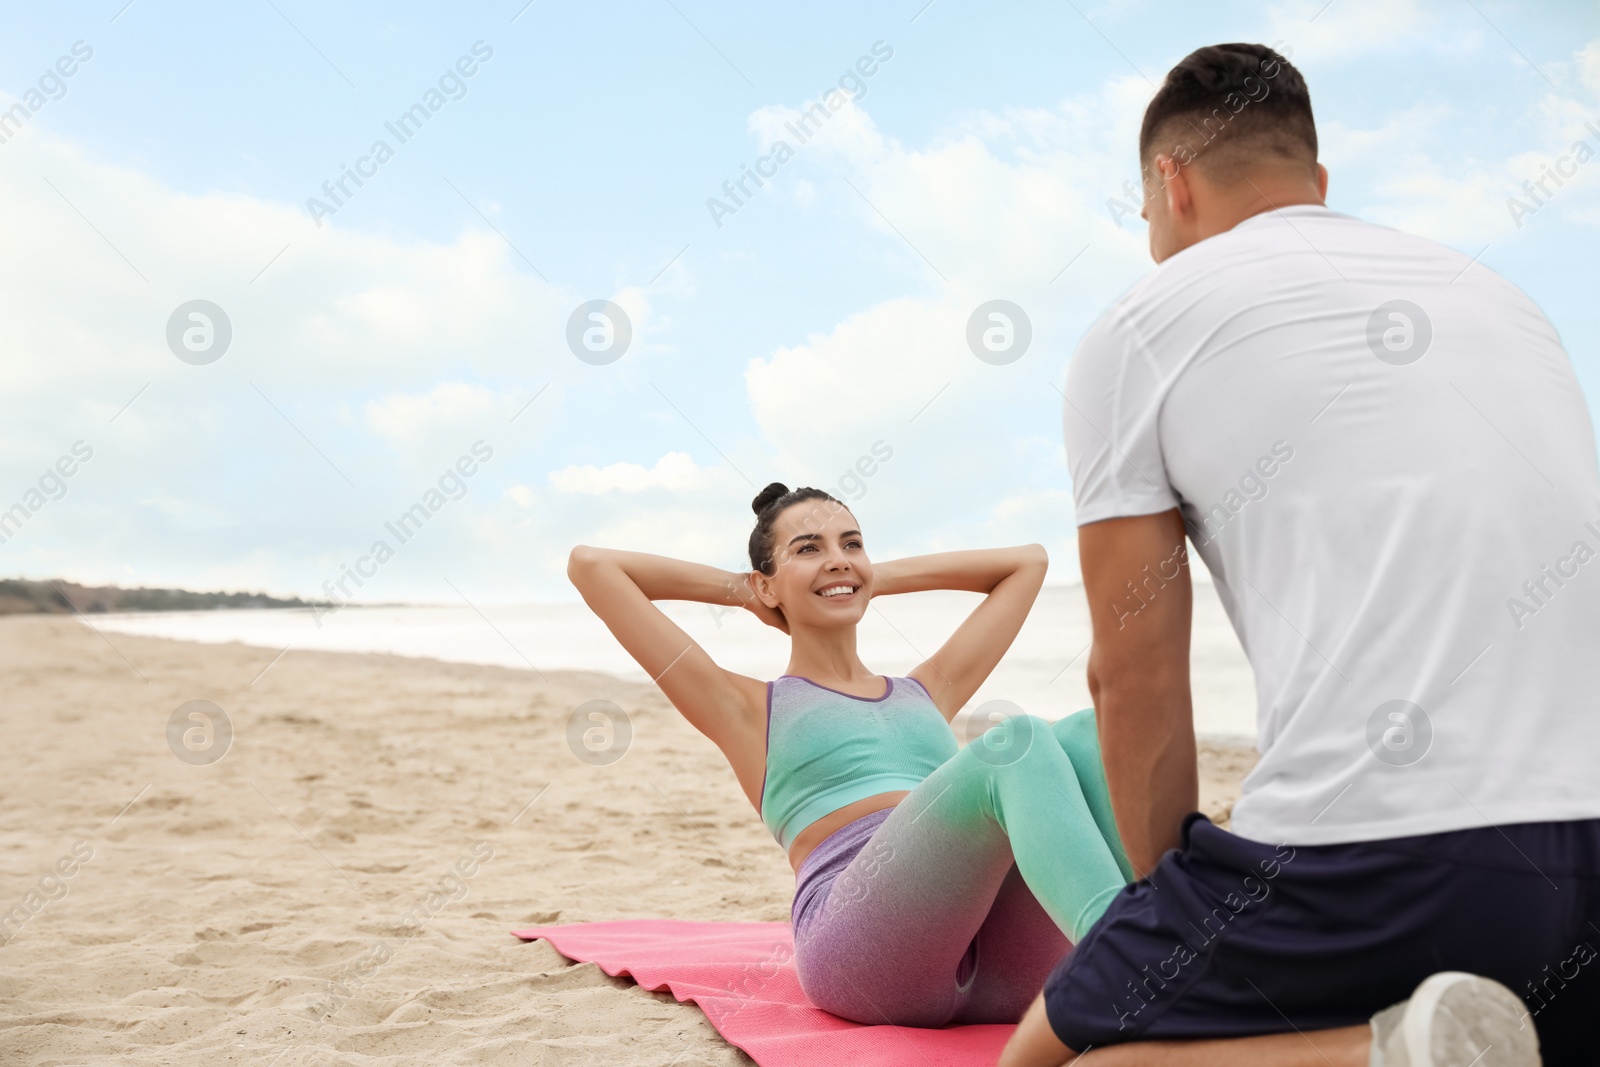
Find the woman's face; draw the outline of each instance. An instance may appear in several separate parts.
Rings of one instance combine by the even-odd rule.
[[[795,503],[782,511],[774,523],[773,546],[774,572],[770,577],[757,574],[757,590],[768,607],[780,607],[792,630],[795,625],[825,627],[854,624],[863,617],[871,592],[872,569],[856,519],[844,505],[828,500],[814,499]]]

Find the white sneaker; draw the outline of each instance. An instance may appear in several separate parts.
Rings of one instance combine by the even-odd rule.
[[[1373,1016],[1373,1067],[1541,1067],[1537,1035],[1531,1017],[1520,999],[1510,989],[1490,979],[1461,972],[1440,972],[1423,981],[1408,999]]]

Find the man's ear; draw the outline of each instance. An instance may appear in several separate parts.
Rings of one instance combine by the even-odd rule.
[[[1154,161],[1161,180],[1169,218],[1175,221],[1186,219],[1192,212],[1193,192],[1189,180],[1190,176],[1173,156],[1158,153]]]
[[[1326,199],[1329,177],[1326,167],[1319,162],[1317,165],[1317,184],[1319,192],[1319,196],[1325,201]]]

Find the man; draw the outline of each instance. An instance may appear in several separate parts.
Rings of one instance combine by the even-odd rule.
[[[1600,1062],[1600,608],[1600,477],[1590,416],[1556,332],[1526,295],[1482,265],[1439,245],[1328,210],[1308,92],[1299,73],[1271,48],[1236,43],[1199,49],[1173,69],[1147,109],[1139,141],[1154,269],[1090,330],[1069,367],[1065,421],[1085,587],[1095,630],[1088,672],[1117,823],[1134,868],[1149,875],[1129,887],[1053,973],[1000,1060],[1007,1067],[1068,1062],[1093,1049],[1093,1063],[1443,1067]],[[1206,565],[1257,677],[1259,764],[1247,778],[1228,833],[1199,816],[1188,670],[1191,593],[1185,533]]]

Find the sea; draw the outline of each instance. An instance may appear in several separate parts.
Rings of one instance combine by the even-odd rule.
[[[456,606],[346,606],[322,615],[308,609],[245,609],[93,615],[84,621],[103,631],[212,643],[236,642],[292,655],[296,650],[374,652],[539,671],[570,670],[596,671],[647,682],[648,678],[582,601],[512,605],[477,604],[465,601]],[[968,739],[1002,716],[1023,712],[1053,719],[1092,705],[1085,678],[1091,628],[1083,588],[1077,584],[1045,587],[1011,649],[953,724]],[[1196,734],[1223,739],[1254,739],[1256,702],[1253,675],[1212,585],[1195,582],[1191,654],[1191,680]],[[902,675],[932,654],[982,599],[978,593],[932,591],[874,599],[858,628],[858,653],[869,669],[883,675]],[[666,601],[658,606],[725,668],[766,680],[786,672],[789,638],[742,610]]]

